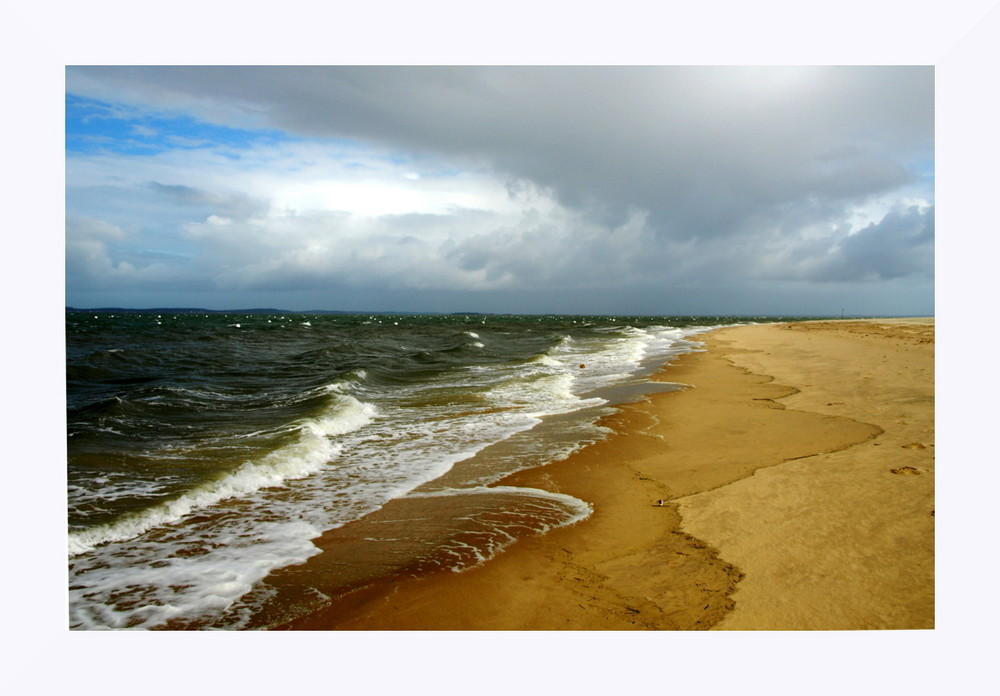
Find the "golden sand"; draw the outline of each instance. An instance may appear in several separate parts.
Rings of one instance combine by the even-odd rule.
[[[782,400],[786,408],[875,424],[885,432],[860,446],[769,467],[731,485],[679,499],[683,529],[718,549],[721,556],[739,566],[746,575],[734,594],[735,609],[720,622],[718,629],[913,629],[934,627],[934,514],[933,323],[808,323],[720,332],[718,339],[735,365],[798,386],[801,391]]]
[[[652,395],[646,402],[626,406],[606,423],[618,434],[557,463],[513,475],[499,484],[540,488],[581,498],[594,505],[591,517],[575,525],[519,541],[491,561],[460,574],[442,572],[418,579],[386,581],[336,601],[327,609],[286,626],[297,629],[588,629],[605,630],[933,628],[934,624],[934,406],[934,320],[880,320],[759,325],[723,329],[706,336],[707,352],[687,354],[660,372],[659,379],[693,385],[684,391]],[[321,573],[323,553],[306,566]]]

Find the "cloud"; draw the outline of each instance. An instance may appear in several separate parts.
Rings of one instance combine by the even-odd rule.
[[[847,236],[831,251],[830,258],[818,268],[813,277],[818,280],[859,281],[887,280],[915,275],[932,278],[934,265],[934,206],[924,208],[915,205],[890,211],[878,224],[872,224],[852,235]]]
[[[580,273],[581,255],[593,255],[594,238],[607,233],[595,226],[585,232],[592,237],[585,240],[578,229],[572,233],[558,214],[541,215],[536,209],[520,215],[478,210],[454,210],[447,214],[418,214],[367,216],[336,212],[279,215],[241,222],[215,217],[185,226],[184,237],[199,242],[206,268],[216,269],[212,278],[219,286],[250,289],[289,289],[337,284],[363,288],[486,290],[514,288],[538,290],[555,287],[571,287],[593,280],[593,263],[587,273]],[[563,251],[576,240],[580,255],[566,255]]]
[[[67,220],[67,226],[68,236],[79,241],[97,241],[120,240],[125,238],[126,234],[124,230],[117,226],[98,219],[76,216],[70,216]]]
[[[202,142],[198,149],[116,152],[112,147],[73,153],[67,164],[67,206],[75,213],[128,231],[127,238],[100,240],[72,231],[77,269],[90,268],[88,283],[100,284],[97,267],[107,272],[107,284],[158,278],[159,283],[260,292],[345,287],[378,291],[557,293],[609,292],[625,312],[640,291],[652,295],[682,288],[693,297],[724,280],[735,292],[769,282],[824,283],[918,279],[933,288],[933,69],[920,67],[836,68],[469,68],[117,67],[68,69],[66,89],[80,100],[101,99],[116,118],[137,120],[129,138],[153,124],[172,131],[161,137]]]
[[[184,185],[174,184],[163,184],[152,180],[148,185],[153,192],[183,207],[199,209],[204,208],[209,209],[212,215],[242,220],[265,214],[270,204],[265,200],[242,193],[219,193]]]
[[[780,204],[809,195],[824,198],[845,198],[897,186],[912,178],[899,157],[931,153],[933,71],[928,68],[577,68],[270,68],[80,68],[83,77],[115,83],[159,105],[181,103],[206,115],[223,115],[231,124],[269,126],[313,137],[350,137],[400,149],[453,156],[464,162],[488,161],[498,172],[550,186],[562,203],[574,208],[613,208],[621,218],[631,206],[649,210],[664,234],[711,234],[732,231],[751,207]],[[699,224],[710,209],[709,225]]]
[[[109,288],[126,289],[137,287],[172,287],[198,281],[184,273],[177,263],[178,257],[169,254],[145,252],[135,253],[121,252],[115,248],[128,241],[129,234],[122,229],[99,220],[81,217],[70,217],[67,221],[66,260],[66,272],[67,284],[82,290]]]
[[[520,218],[450,243],[442,249],[444,260],[462,269],[480,274],[483,286],[491,288],[570,289],[584,287],[620,288],[641,279],[644,274],[638,261],[655,241],[643,213],[636,212],[621,225],[611,228],[596,224],[575,212],[557,207],[545,215],[535,209],[527,210]]]
[[[763,237],[756,277],[777,280],[802,280],[821,283],[836,282],[856,282],[867,283],[904,278],[915,278],[932,282],[934,275],[934,207],[926,203],[897,205],[884,214],[882,218],[859,229],[846,222],[821,228],[801,228],[797,237],[779,236]]]

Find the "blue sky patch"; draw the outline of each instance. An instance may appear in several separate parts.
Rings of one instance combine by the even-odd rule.
[[[176,149],[221,148],[236,150],[290,141],[291,137],[279,130],[250,130],[230,128],[198,120],[190,116],[148,112],[128,105],[109,103],[67,94],[66,101],[66,153],[88,154],[103,151],[129,155],[148,155]]]

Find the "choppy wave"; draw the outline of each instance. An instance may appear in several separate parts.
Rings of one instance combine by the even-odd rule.
[[[264,488],[282,485],[285,481],[309,476],[337,457],[340,447],[329,438],[361,428],[376,416],[375,408],[350,396],[338,396],[333,406],[320,418],[306,421],[298,426],[299,436],[296,441],[255,461],[248,461],[233,472],[215,481],[201,485],[172,500],[165,501],[143,511],[126,515],[113,523],[70,533],[68,541],[70,555],[75,555],[89,551],[99,544],[132,539],[155,527],[172,524],[199,509],[208,507],[228,498],[244,496]]]

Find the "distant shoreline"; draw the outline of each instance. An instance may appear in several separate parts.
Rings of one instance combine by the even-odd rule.
[[[582,313],[536,312],[516,313],[468,311],[462,312],[392,310],[327,310],[323,309],[293,310],[276,308],[214,309],[186,307],[167,307],[135,308],[113,307],[81,308],[66,305],[65,313],[120,313],[231,314],[372,315],[424,316],[458,316],[495,317],[523,316],[634,317],[660,317],[682,319],[720,319],[766,320],[770,322],[791,321],[819,321],[891,319],[933,319],[933,315],[775,315],[719,314],[664,314]]]

